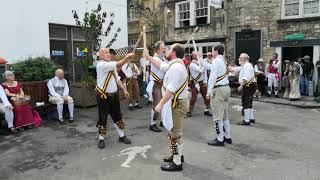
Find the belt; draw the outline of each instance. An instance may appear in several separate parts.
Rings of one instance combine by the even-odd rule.
[[[226,85],[215,85],[214,88],[217,88],[225,86],[229,86],[229,84],[224,84]]]
[[[104,93],[108,96],[113,96],[117,94],[117,92],[113,92],[115,93]]]

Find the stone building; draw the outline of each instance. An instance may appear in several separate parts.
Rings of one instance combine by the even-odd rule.
[[[164,24],[164,5],[163,0],[127,0],[128,4],[128,45],[133,46],[135,45],[139,36],[142,31],[143,26],[146,26],[147,46],[150,47],[158,40],[164,40],[164,26],[161,25]],[[143,45],[142,38],[138,47],[142,47]]]
[[[279,54],[279,60],[283,61],[287,59],[290,60],[294,60],[305,55],[309,55],[315,64],[319,59],[320,53],[320,9],[319,0],[226,0],[225,4],[227,17],[227,36],[226,45],[228,54],[235,59],[239,56],[240,52],[247,52],[252,58],[252,62],[255,63],[261,56],[267,63],[275,51]],[[314,74],[314,82],[317,82],[317,76]]]
[[[224,8],[220,9],[216,9],[210,6],[208,0],[166,0],[165,3],[165,33],[165,40],[168,45],[176,42],[180,43],[185,44],[189,37],[197,26],[200,29],[194,35],[194,39],[196,43],[198,50],[203,57],[206,57],[206,52],[211,51],[212,47],[219,44],[225,44],[227,35],[226,22],[226,16]],[[190,53],[193,51],[193,47],[192,43],[187,46],[187,52]]]

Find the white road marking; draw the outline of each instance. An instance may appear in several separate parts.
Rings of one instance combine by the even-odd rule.
[[[242,111],[242,106],[236,105],[234,105],[231,107],[237,111]]]
[[[146,154],[145,154],[151,147],[151,145],[147,145],[143,146],[139,146],[141,147],[137,146],[128,148],[121,151],[120,150],[120,154],[116,156],[128,155],[128,156],[127,160],[123,163],[120,165],[123,167],[129,168],[130,167],[129,164],[136,156],[138,154],[140,154],[143,158],[147,158]]]

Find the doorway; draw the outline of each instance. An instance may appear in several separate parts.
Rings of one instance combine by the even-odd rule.
[[[283,47],[282,50],[282,62],[286,61],[284,60],[288,60],[293,61],[291,60],[297,61],[298,58],[302,58],[306,55],[310,56],[311,60],[312,63],[313,61],[313,46],[305,46],[301,47]],[[282,67],[283,72],[285,69],[285,65],[283,62]]]

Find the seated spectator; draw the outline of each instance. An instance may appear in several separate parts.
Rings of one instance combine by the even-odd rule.
[[[15,76],[13,72],[11,71],[5,71],[4,76],[5,80],[6,80],[2,85],[8,98],[13,106],[14,118],[14,127],[19,130],[23,130],[23,128],[27,128],[29,129],[33,128],[35,121],[34,121],[32,108],[29,103],[30,97],[25,95],[21,84],[16,81],[15,80]]]
[[[8,125],[8,127],[14,135],[15,134],[17,133],[17,130],[14,128],[13,123],[14,115],[12,109],[13,111],[13,106],[11,104],[8,100],[4,90],[2,86],[0,86],[0,96],[2,103],[0,103],[0,112],[5,114],[5,119]]]
[[[69,123],[73,123],[74,119],[73,117],[74,111],[74,103],[73,98],[69,96],[69,89],[67,80],[64,79],[64,71],[61,69],[57,69],[55,73],[55,77],[49,80],[47,84],[49,91],[49,102],[57,105],[58,116],[60,125],[61,123],[62,125],[65,121],[63,117],[63,108],[64,104],[68,104],[69,114],[70,114]]]

